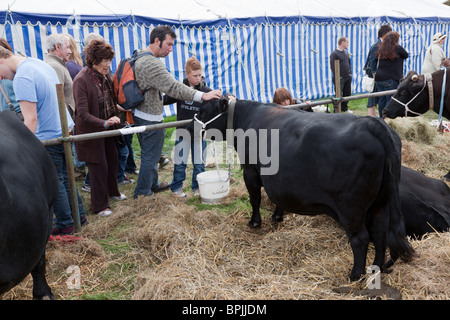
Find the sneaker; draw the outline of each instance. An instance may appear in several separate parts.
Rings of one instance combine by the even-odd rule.
[[[181,190],[173,192],[173,195],[177,197],[184,198],[182,197],[186,197],[186,194]]]
[[[81,226],[84,226],[88,224],[88,223],[87,219],[85,215],[81,215],[80,218],[80,222]]]
[[[354,112],[348,109],[348,110],[344,112],[348,113],[352,113]]]
[[[120,186],[130,184],[135,182],[135,180],[133,179],[128,178],[130,177],[125,176],[124,180],[123,180],[119,182],[118,181],[118,186]]]
[[[121,192],[120,196],[112,196],[113,199],[121,201],[127,199],[127,197],[122,193]]]
[[[96,214],[103,217],[106,217],[112,214],[112,211],[109,209],[105,209],[101,211]]]
[[[53,228],[51,234],[54,235],[70,235],[74,233],[74,229],[73,226],[69,226],[71,227],[61,228],[62,229]]]
[[[160,168],[162,168],[168,164],[170,162],[168,158],[162,157],[161,157],[159,161]]]
[[[160,183],[159,187],[156,188],[152,188],[152,192],[156,193],[164,191],[168,189],[169,189],[170,185],[171,184],[165,183]]]
[[[82,189],[81,187],[82,191],[89,192],[90,194],[91,190],[90,185],[86,184],[83,182]]]
[[[195,189],[197,190],[194,190],[194,196],[200,196],[200,193],[199,189]]]

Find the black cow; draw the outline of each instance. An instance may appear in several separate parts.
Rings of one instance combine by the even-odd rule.
[[[399,184],[401,165],[401,142],[397,134],[380,119],[344,114],[334,114],[312,113],[284,108],[273,104],[266,104],[250,101],[237,101],[234,108],[230,111],[227,100],[214,100],[205,104],[190,126],[190,130],[197,131],[199,122],[206,129],[216,128],[215,133],[208,134],[210,138],[225,137],[228,122],[235,131],[233,141],[241,162],[245,183],[249,194],[253,212],[249,225],[254,228],[261,225],[260,211],[261,187],[264,187],[269,199],[277,206],[272,219],[280,220],[284,210],[294,213],[312,215],[325,213],[336,219],[343,227],[350,241],[354,258],[354,264],[350,276],[351,280],[358,280],[365,272],[366,255],[369,242],[373,240],[376,252],[374,263],[384,271],[398,258],[408,261],[414,256],[414,250],[406,239],[404,222],[400,211]],[[384,266],[386,249],[386,245],[390,248],[391,260]],[[238,136],[239,132],[249,134],[244,140]],[[251,139],[252,132],[258,134],[258,139]],[[267,163],[269,153],[273,163]],[[273,173],[271,166],[275,166],[277,170]],[[245,141],[245,149],[239,141]],[[280,163],[275,164],[277,156]],[[258,154],[251,154],[252,150]]]
[[[44,146],[23,124],[12,111],[5,111],[0,113],[0,143],[1,147],[0,160],[0,194],[3,198],[0,202],[0,294],[4,293],[19,283],[31,272],[33,279],[33,299],[53,299],[52,292],[46,281],[45,274],[45,250],[52,226],[52,207],[58,193],[58,180],[55,166]]]
[[[391,118],[411,116],[414,117],[425,113],[431,109],[438,114],[441,112],[444,117],[450,120],[450,96],[447,89],[450,84],[450,69],[448,68],[445,70],[440,70],[428,75],[420,75],[413,71],[408,72],[407,76],[400,82],[396,92],[383,110],[383,117]],[[444,97],[442,97],[442,89],[444,77],[446,81],[444,91]],[[450,170],[443,178],[450,180]],[[441,99],[443,103],[441,111]]]
[[[450,119],[450,96],[447,89],[450,84],[450,69],[447,69],[447,73],[441,70],[435,72],[430,75],[420,75],[413,71],[408,72],[405,78],[401,80],[396,92],[383,110],[383,117],[392,118],[410,116],[414,117],[425,113],[430,110],[439,114],[440,108],[443,80],[446,75],[446,88],[444,88],[443,112],[442,113],[445,118]]]
[[[430,178],[412,169],[402,166],[400,185],[399,185],[401,204],[401,208],[405,221],[406,233],[413,237],[420,237],[429,232],[444,232],[449,231],[450,225],[450,189],[445,182],[437,179]]]

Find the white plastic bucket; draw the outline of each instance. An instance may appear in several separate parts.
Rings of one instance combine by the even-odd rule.
[[[217,170],[212,170],[203,172],[197,175],[197,179],[199,186],[201,202],[207,204],[212,204],[219,203],[222,198],[228,195],[229,191],[229,186],[228,171],[219,170],[220,174],[220,179]],[[224,181],[221,180],[228,180]]]

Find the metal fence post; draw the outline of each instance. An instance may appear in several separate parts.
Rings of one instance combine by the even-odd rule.
[[[334,108],[335,108],[334,112],[336,113],[340,113],[341,107],[341,100],[340,102],[341,94],[340,74],[340,62],[339,60],[335,60],[335,73],[334,71],[335,79],[335,98],[338,99],[339,102],[336,104],[334,104]]]

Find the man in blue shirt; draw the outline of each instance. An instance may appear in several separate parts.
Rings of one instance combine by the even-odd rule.
[[[14,55],[9,51],[0,47],[0,79],[8,79],[13,80],[13,86],[17,101],[19,102],[24,119],[24,123],[36,136],[40,140],[45,140],[55,138],[62,136],[62,130],[59,116],[58,99],[56,91],[56,84],[59,84],[59,80],[54,69],[44,62],[34,58],[28,58]],[[55,220],[55,227],[52,232],[53,235],[73,233],[73,221],[70,203],[68,178],[63,144],[52,146],[46,146],[47,150],[54,161],[58,175],[59,181],[59,191],[57,199],[54,206]],[[79,195],[77,190],[78,201],[81,223],[86,224],[85,212]],[[69,127],[73,126],[73,122],[66,109],[66,111]]]

